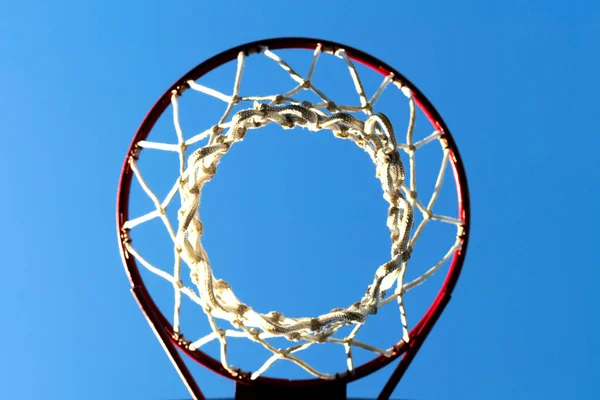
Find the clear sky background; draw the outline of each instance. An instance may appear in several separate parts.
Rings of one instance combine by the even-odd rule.
[[[188,395],[132,298],[120,260],[114,226],[114,207],[119,173],[128,144],[142,118],[162,92],[183,73],[210,56],[241,43],[276,36],[311,36],[342,42],[375,55],[398,69],[420,88],[441,112],[457,141],[467,169],[473,210],[471,240],[465,267],[451,303],[393,395],[406,399],[596,399],[600,394],[600,331],[597,320],[599,264],[595,251],[600,240],[595,204],[600,204],[599,134],[597,126],[600,59],[600,8],[595,1],[508,1],[338,2],[317,1],[291,2],[109,2],[4,2],[0,7],[0,108],[2,211],[0,301],[3,319],[0,335],[0,397],[10,399],[177,399]],[[337,194],[316,168],[305,168],[311,156],[298,152],[287,156],[288,173],[300,182],[293,192],[319,194],[302,198],[288,194],[294,213],[283,214],[275,192],[267,178],[248,186],[246,204],[235,217],[240,230],[252,233],[240,248],[212,246],[216,252],[238,252],[249,268],[259,266],[258,258],[273,248],[311,248],[310,258],[318,268],[338,268],[350,251],[348,243],[334,240],[340,226],[331,200]],[[192,368],[208,397],[233,396],[233,385],[197,367]],[[378,376],[350,391],[353,396],[376,396],[384,379]],[[283,216],[289,225],[303,227],[294,244],[281,238],[278,228]],[[368,233],[372,226],[368,215],[356,220],[355,227]],[[358,186],[341,194],[349,198],[361,193]],[[345,288],[338,285],[327,292],[334,296]],[[275,265],[276,254],[260,260]],[[315,279],[315,285],[326,289],[326,283]],[[242,168],[231,155],[232,168]]]

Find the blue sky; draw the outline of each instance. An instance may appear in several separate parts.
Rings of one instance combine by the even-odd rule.
[[[594,287],[600,275],[595,249],[600,238],[594,205],[600,202],[596,125],[600,34],[600,8],[593,2],[568,3],[555,1],[487,2],[485,6],[463,1],[406,3],[381,1],[377,8],[361,3],[308,1],[292,5],[239,2],[235,6],[195,2],[54,2],[50,4],[22,1],[0,6],[0,68],[2,87],[0,129],[4,143],[0,163],[3,184],[2,283],[0,298],[5,323],[1,333],[0,390],[5,398],[102,399],[176,399],[188,395],[131,296],[119,256],[114,224],[114,205],[121,164],[135,130],[156,99],[182,74],[212,55],[241,43],[276,36],[311,36],[342,42],[382,58],[414,82],[440,111],[456,139],[467,170],[472,202],[472,231],[466,264],[451,302],[393,396],[420,399],[597,399],[600,331],[594,317],[599,303]],[[301,133],[289,136],[291,145],[277,142],[286,152],[268,152],[246,171],[249,153],[230,154],[230,170],[223,170],[223,185],[208,189],[206,207],[215,211],[212,261],[223,259],[238,266],[228,273],[251,283],[255,295],[268,293],[272,302],[298,313],[347,295],[344,285],[372,263],[361,264],[371,254],[385,254],[389,242],[369,241],[361,248],[352,247],[352,232],[386,239],[381,211],[385,209],[367,161],[342,178],[325,171],[343,161],[339,152],[319,165],[330,154],[305,142]],[[233,396],[233,385],[196,366],[190,366],[208,397]],[[376,396],[385,378],[379,375],[350,388],[352,396]],[[340,196],[376,206],[358,210],[335,205]],[[266,273],[291,253],[290,270]],[[221,240],[238,228],[241,238],[237,246]],[[283,298],[288,293],[306,293],[313,283],[301,309],[297,297]],[[220,199],[238,195],[244,201],[219,204]],[[293,183],[274,190],[279,178]],[[272,163],[284,166],[274,172],[265,168]],[[272,286],[271,277],[290,286]],[[347,275],[334,286],[329,278]],[[218,214],[227,204],[231,213]],[[360,181],[373,184],[363,190]]]

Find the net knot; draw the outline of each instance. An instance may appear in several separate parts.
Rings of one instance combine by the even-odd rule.
[[[310,321],[310,328],[312,332],[316,332],[320,330],[322,326],[318,318],[311,318]]]
[[[283,96],[279,94],[277,95],[276,95],[273,101],[273,104],[280,105],[280,104],[284,104],[286,102],[286,98]]]
[[[345,139],[349,138],[350,134],[349,134],[348,130],[344,129],[340,129],[335,131],[334,130],[334,135],[339,138],[344,139]]]
[[[261,332],[260,330],[255,328],[252,328],[248,330],[248,332],[254,339],[258,338]]]
[[[244,304],[239,304],[236,312],[237,312],[238,317],[243,318],[245,315],[250,309],[250,307]]]
[[[314,335],[313,336],[313,340],[318,343],[324,343],[326,340],[328,336],[323,333],[318,333]]]
[[[299,341],[301,338],[301,334],[298,332],[292,332],[286,336],[288,340],[295,342]]]
[[[213,282],[213,288],[218,291],[221,291],[228,290],[231,288],[229,284],[224,280],[223,279],[219,279]]]
[[[433,214],[431,210],[427,209],[422,211],[423,218],[424,220],[428,220],[432,218]]]
[[[273,311],[270,312],[270,313],[265,316],[272,322],[278,324],[283,322],[285,317],[284,318],[284,314],[279,312]]]
[[[216,173],[217,172],[217,168],[216,164],[212,163],[207,166],[203,165],[201,165],[201,167],[202,171],[208,179],[212,179]]]
[[[218,125],[215,125],[211,127],[211,132],[214,136],[219,135],[224,132],[224,128],[223,128]]]

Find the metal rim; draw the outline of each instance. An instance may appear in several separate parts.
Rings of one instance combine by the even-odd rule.
[[[417,87],[392,67],[372,56],[354,48],[330,41],[308,38],[276,38],[248,43],[227,50],[198,65],[183,76],[167,89],[151,109],[139,127],[131,143],[122,168],[117,195],[117,232],[122,259],[132,287],[132,292],[145,316],[190,389],[196,389],[200,392],[188,370],[178,353],[177,348],[194,360],[222,376],[235,380],[242,384],[252,383],[291,386],[300,386],[347,382],[362,378],[378,370],[404,355],[382,393],[389,391],[389,395],[407,368],[449,301],[459,277],[466,254],[468,241],[470,218],[470,209],[466,173],[454,139],[439,113]],[[328,381],[317,378],[296,380],[266,377],[260,377],[252,382],[246,377],[234,377],[223,368],[220,361],[199,350],[190,351],[174,335],[173,327],[152,299],[142,279],[134,257],[129,254],[124,246],[129,237],[122,227],[124,222],[128,220],[129,195],[133,174],[128,162],[129,158],[134,155],[137,142],[146,139],[158,119],[170,104],[172,90],[184,86],[188,80],[196,80],[216,68],[235,59],[240,51],[250,54],[257,53],[263,45],[273,50],[284,49],[301,49],[314,50],[320,43],[323,47],[323,52],[330,52],[342,48],[352,60],[367,66],[384,75],[394,73],[412,92],[417,105],[426,115],[433,126],[444,133],[450,150],[450,160],[458,194],[458,216],[464,223],[462,245],[454,254],[445,281],[428,310],[410,332],[411,342],[407,345],[401,339],[394,347],[394,352],[391,357],[379,356],[356,368],[353,374],[342,374],[336,380]]]

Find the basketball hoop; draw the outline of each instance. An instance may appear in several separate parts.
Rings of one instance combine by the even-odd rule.
[[[465,172],[454,140],[439,114],[415,86],[395,70],[384,63],[360,51],[332,42],[302,38],[280,38],[249,43],[226,51],[204,62],[186,74],[168,89],[149,112],[134,137],[123,165],[117,202],[117,228],[123,261],[131,283],[133,293],[154,331],[194,398],[204,398],[177,349],[217,373],[237,381],[236,399],[250,399],[267,394],[290,397],[292,393],[308,396],[316,389],[332,398],[345,398],[347,383],[365,376],[402,357],[379,398],[388,398],[446,306],[459,276],[466,253],[469,222],[469,199]],[[391,242],[391,255],[388,261],[374,268],[374,276],[365,291],[355,302],[316,316],[288,316],[276,310],[263,314],[241,300],[227,282],[218,278],[218,266],[214,271],[202,242],[204,228],[200,215],[202,188],[217,175],[217,168],[231,148],[253,132],[273,123],[287,130],[299,127],[317,132],[331,132],[337,138],[351,141],[367,153],[373,163],[388,206],[387,221]],[[248,58],[264,57],[289,74],[289,85],[265,94],[246,93],[241,89]],[[322,57],[332,57],[344,65],[350,75],[359,104],[345,104],[332,93],[327,93],[314,83],[313,76]],[[135,245],[136,229],[159,219],[173,244],[174,262],[170,265],[156,265],[145,258],[146,250]],[[434,263],[420,270],[416,278],[407,281],[406,274],[413,251],[418,251],[422,235],[432,223],[446,224],[455,228],[446,238],[438,238],[442,256]],[[397,342],[384,348],[359,339],[360,330],[383,307],[397,307],[400,326]],[[180,98],[194,95],[222,101],[224,111],[204,124],[196,133],[188,135],[182,127]],[[180,165],[175,171],[163,171],[172,188],[162,199],[152,190],[140,161],[151,152],[170,152]],[[446,277],[428,309],[417,323],[409,324],[404,296],[445,268]],[[228,361],[229,340],[243,340],[268,350],[271,354],[256,371],[248,371],[234,366]],[[416,154],[431,145],[440,148],[437,178],[429,193],[417,190]],[[321,371],[302,357],[302,352],[314,346],[339,346],[347,367],[342,371]],[[190,299],[207,319],[210,331],[192,336],[182,330],[182,298]],[[205,84],[201,78],[231,62],[236,64],[232,94],[225,94]],[[405,102],[406,124],[401,127],[385,112],[378,110],[378,100],[387,91],[396,91]],[[457,207],[455,214],[436,213],[435,206],[441,192],[448,165],[452,171]],[[172,291],[173,307],[161,306],[149,292],[139,267],[159,278],[166,290]],[[314,377],[309,379],[293,380],[269,377],[267,372],[276,362],[290,362]],[[154,206],[153,211],[140,215],[130,216],[131,191],[135,183]],[[160,117],[169,109],[172,113],[173,133],[171,143],[153,139],[153,130]],[[355,63],[366,65],[381,76],[378,88],[368,96]],[[293,50],[305,56],[308,72],[302,75],[283,57],[277,54],[281,50]],[[415,125],[419,111],[430,124],[430,132],[420,140],[415,137]],[[357,366],[352,352],[357,348],[373,353],[372,360]],[[202,347],[216,341],[219,345],[219,359],[209,356]],[[279,347],[272,342],[275,338],[288,341],[288,346]],[[301,96],[309,92],[315,100],[310,102]],[[175,218],[166,211],[177,210]],[[268,75],[263,85],[269,86]]]

